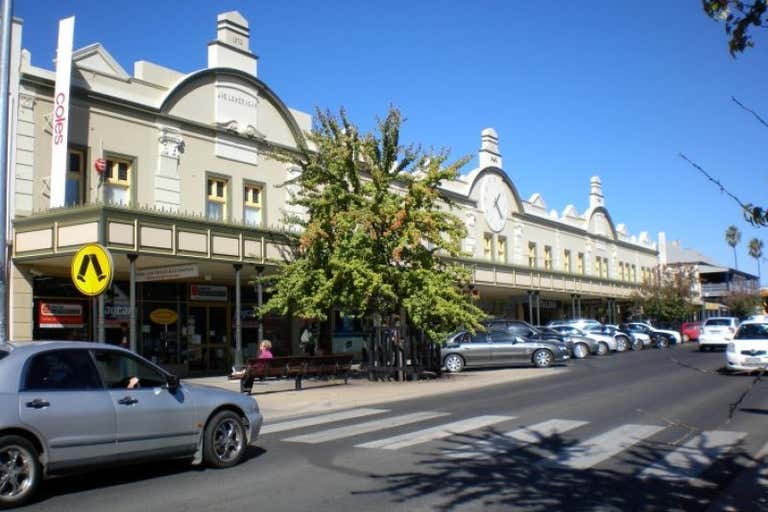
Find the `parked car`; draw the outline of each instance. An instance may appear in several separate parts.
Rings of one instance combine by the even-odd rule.
[[[671,344],[678,344],[682,342],[682,338],[679,332],[672,330],[658,329],[645,322],[630,322],[626,324],[622,324],[622,327],[633,328],[638,332],[643,332],[649,335],[653,342],[655,337],[655,344],[662,349]],[[666,344],[659,338],[664,338],[667,342]]]
[[[618,347],[618,344],[613,336],[605,334],[587,332],[572,325],[563,324],[565,325],[554,325],[549,327],[563,334],[571,336],[587,337],[597,341],[597,346],[596,351],[592,353],[599,355],[605,355],[610,351],[616,351]]]
[[[536,333],[531,336],[536,339],[553,339],[565,343],[569,350],[571,356],[577,359],[583,359],[591,354],[595,354],[599,351],[598,342],[596,339],[585,336],[580,336],[575,334],[563,333],[559,332],[553,328],[541,326],[535,326]]]
[[[604,324],[609,328],[613,330],[617,333],[620,333],[629,337],[629,347],[634,351],[642,350],[645,347],[651,345],[651,341],[649,335],[641,332],[630,332],[621,328],[620,326],[611,324]]]
[[[713,317],[706,319],[702,327],[698,342],[700,351],[710,350],[717,348],[726,348],[728,344],[733,337],[739,325],[739,319],[735,317]]]
[[[578,319],[572,319],[554,320],[547,323],[547,327],[553,327],[558,326],[567,325],[575,327],[579,329],[585,329],[589,327],[598,327],[602,325],[602,323],[596,320],[592,319],[585,319],[582,318]]]
[[[461,331],[452,335],[441,349],[441,358],[446,369],[450,372],[454,373],[462,371],[466,367],[507,366],[517,364],[533,365],[542,368],[550,366],[554,363],[566,361],[570,358],[568,348],[561,342],[532,340],[506,331],[478,332],[474,335],[466,331]]]
[[[700,333],[702,322],[683,322],[681,329],[682,341],[685,342],[698,340]]]
[[[631,323],[620,324],[621,330],[629,333],[643,341],[644,347],[655,346],[658,348],[667,348],[671,343],[671,336],[663,335],[652,329],[648,324],[635,322],[629,322]]]
[[[0,507],[18,505],[32,498],[44,477],[101,466],[167,458],[185,458],[217,468],[231,467],[243,459],[248,445],[258,437],[263,418],[254,399],[231,391],[187,384],[148,361],[127,350],[110,345],[82,342],[37,342],[14,345],[0,345]]]
[[[728,343],[726,353],[726,369],[751,372],[768,368],[768,323],[764,320],[747,320],[739,326],[732,340]]]
[[[623,332],[615,326],[609,325],[602,325],[599,327],[590,327],[584,330],[589,335],[595,334],[612,336],[616,342],[616,352],[624,352],[631,348],[633,342],[640,343],[639,341],[635,341],[629,334]]]

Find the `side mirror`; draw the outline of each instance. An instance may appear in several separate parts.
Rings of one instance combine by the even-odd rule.
[[[177,375],[170,374],[167,378],[167,388],[171,394],[175,394],[180,386],[180,381]]]

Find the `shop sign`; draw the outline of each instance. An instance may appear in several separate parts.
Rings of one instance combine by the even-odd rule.
[[[84,327],[83,310],[82,304],[38,302],[38,318],[39,328],[80,328]]]
[[[199,269],[197,264],[189,264],[187,265],[181,265],[144,269],[136,271],[136,282],[143,282],[169,280],[195,278],[199,276]]]
[[[111,254],[108,250],[99,244],[87,244],[77,251],[71,262],[71,279],[78,291],[87,296],[96,296],[101,294],[111,285],[113,276],[113,262]]]
[[[178,316],[176,312],[170,309],[164,308],[160,308],[152,311],[149,316],[152,322],[162,325],[168,325],[176,323]]]
[[[190,287],[190,300],[203,301],[213,301],[224,302],[228,301],[228,288],[225,286],[193,284],[191,284]]]

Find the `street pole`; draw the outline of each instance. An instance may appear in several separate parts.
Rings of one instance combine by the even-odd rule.
[[[258,341],[260,344],[264,337],[263,324],[263,316],[261,312],[261,309],[263,301],[263,289],[261,279],[263,273],[265,268],[261,265],[256,265],[255,269],[257,273],[257,305],[259,309],[258,320]]]
[[[130,350],[136,353],[137,351],[137,332],[136,297],[136,267],[135,263],[138,255],[130,252],[127,256],[129,260],[130,269],[129,282],[129,346]]]
[[[8,338],[7,313],[8,306],[7,293],[7,277],[8,273],[7,264],[7,224],[8,220],[7,195],[9,171],[8,167],[8,141],[11,131],[8,125],[9,111],[11,27],[13,5],[12,0],[2,0],[2,18],[0,30],[0,173],[3,173],[0,177],[0,344],[6,343]]]
[[[235,272],[235,366],[238,371],[243,366],[242,336],[241,311],[241,283],[240,278],[241,274],[242,264],[237,263],[233,265]]]

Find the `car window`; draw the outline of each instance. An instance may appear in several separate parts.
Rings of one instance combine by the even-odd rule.
[[[706,320],[705,326],[730,326],[732,322],[730,319],[727,319],[724,318],[720,319],[710,319]]]
[[[489,334],[491,342],[502,343],[513,343],[516,339],[516,335],[506,332],[492,332]]]
[[[111,389],[128,388],[132,379],[137,378],[139,387],[157,387],[166,384],[167,380],[163,374],[137,358],[128,354],[114,350],[95,350],[94,355],[94,360],[99,373],[107,388]]]
[[[0,351],[0,360],[7,356],[9,353],[9,352],[1,350]]]
[[[23,389],[28,391],[37,390],[73,390],[104,389],[87,350],[73,350],[58,350],[45,352],[34,355],[31,359],[25,375]]]
[[[768,324],[745,324],[740,327],[734,337],[734,339],[745,339],[749,340],[762,339],[768,341]]]
[[[470,343],[487,343],[487,337],[486,333],[482,333],[478,332],[470,337],[469,340]]]

